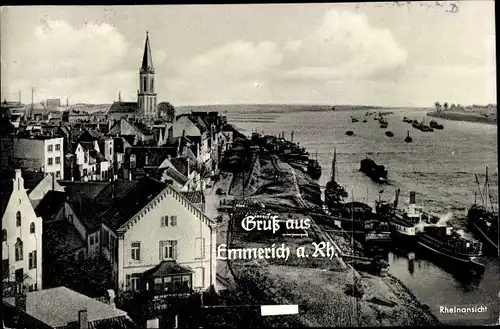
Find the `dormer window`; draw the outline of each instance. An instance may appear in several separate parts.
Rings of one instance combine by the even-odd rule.
[[[33,221],[30,225],[30,234],[34,234],[35,232],[35,225]]]

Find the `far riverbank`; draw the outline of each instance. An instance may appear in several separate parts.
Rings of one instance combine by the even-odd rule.
[[[491,114],[487,116],[479,113],[457,112],[440,112],[434,111],[432,112],[428,112],[427,115],[428,116],[439,118],[447,120],[458,121],[475,122],[489,124],[497,124],[496,115]]]

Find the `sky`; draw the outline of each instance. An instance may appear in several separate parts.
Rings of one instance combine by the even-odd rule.
[[[31,90],[33,86],[35,102],[47,98],[61,98],[62,103],[82,103],[109,104],[117,100],[120,92],[123,100],[136,101],[140,68],[146,34],[148,30],[155,71],[155,86],[159,101],[169,101],[175,106],[214,104],[342,104],[428,107],[438,101],[465,105],[496,103],[496,83],[494,1],[431,1],[427,2],[278,4],[226,5],[61,6],[3,7],[0,12],[1,76],[1,98],[16,101],[20,90],[23,103],[31,103]]]

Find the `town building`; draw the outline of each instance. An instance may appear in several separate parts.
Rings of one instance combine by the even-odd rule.
[[[22,174],[21,169],[16,169],[13,175],[9,177],[2,177],[0,193],[0,207],[2,222],[2,266],[4,286],[7,281],[9,288],[17,290],[20,288],[32,291],[42,289],[42,219],[36,215],[31,202],[26,191]]]
[[[28,137],[21,137],[17,136],[12,139],[11,158],[13,168],[14,167],[30,171],[40,171],[46,173],[54,173],[57,180],[64,177],[64,163],[63,138],[43,135],[32,135]]]
[[[137,96],[137,102],[122,102],[121,97],[119,97],[118,102],[114,102],[108,111],[108,118],[112,120],[135,117],[150,119],[154,119],[159,117],[157,107],[157,95],[155,91],[155,70],[153,64],[148,33],[146,33],[146,38],[142,62],[139,72],[139,88]]]

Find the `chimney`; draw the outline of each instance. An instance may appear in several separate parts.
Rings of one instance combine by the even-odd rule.
[[[52,179],[52,191],[55,191],[55,174],[53,173],[51,173]]]
[[[414,191],[411,191],[410,194],[410,202],[408,203],[413,204],[417,203],[416,202],[415,198],[416,194]]]
[[[78,314],[78,328],[81,329],[87,329],[89,328],[88,319],[87,310],[80,310]]]

